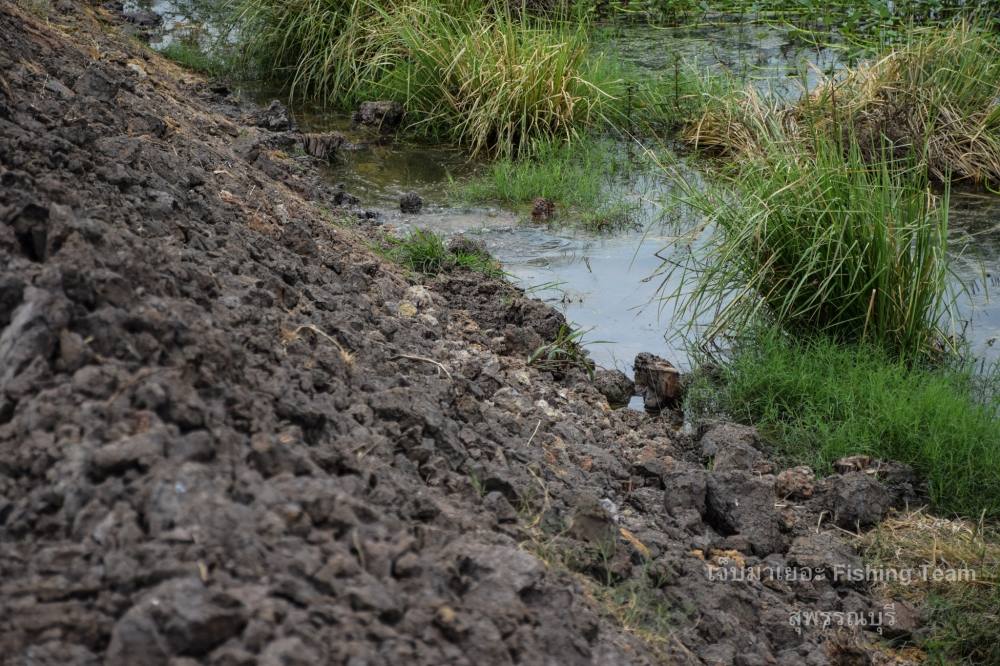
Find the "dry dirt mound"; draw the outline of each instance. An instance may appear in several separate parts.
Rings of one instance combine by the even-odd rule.
[[[290,158],[284,148],[295,135],[260,114],[115,33],[109,18],[84,5],[59,0],[48,25],[6,3],[0,6],[0,655],[9,664],[361,664],[868,663],[859,632],[796,631],[789,618],[797,610],[868,611],[875,604],[858,585],[828,580],[713,582],[707,576],[722,561],[828,570],[857,556],[828,534],[811,534],[817,514],[838,494],[821,485],[799,505],[775,495],[775,479],[746,432],[715,432],[710,454],[718,463],[706,472],[700,445],[676,434],[668,420],[612,410],[581,376],[555,380],[524,365],[531,346],[558,332],[559,314],[504,284],[457,272],[422,287],[367,251],[364,237],[325,211],[349,197],[320,183],[308,158]]]

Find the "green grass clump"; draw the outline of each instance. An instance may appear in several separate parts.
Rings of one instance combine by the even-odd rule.
[[[159,54],[190,70],[209,76],[217,76],[223,73],[228,67],[223,59],[208,52],[203,48],[196,39],[182,39],[173,41],[158,51]]]
[[[529,158],[518,160],[511,158],[501,159],[490,163],[484,174],[458,187],[458,196],[467,200],[516,206],[530,203],[539,196],[552,201],[562,207],[578,207],[582,209],[593,209],[603,201],[608,178],[619,169],[614,147],[610,142],[594,141],[579,141],[571,143],[547,142],[537,147]]]
[[[643,157],[631,154],[609,139],[588,137],[569,142],[546,142],[537,146],[529,155],[520,159],[504,158],[489,163],[484,172],[470,180],[453,184],[455,197],[466,202],[498,204],[527,211],[536,199],[542,198],[555,203],[554,222],[572,221],[587,229],[599,232],[621,229],[637,224],[640,206],[635,200],[634,187],[627,186],[631,177],[649,166]]]
[[[424,274],[432,275],[458,268],[462,268],[482,273],[492,277],[503,277],[503,272],[498,262],[487,255],[473,252],[451,252],[442,237],[429,230],[417,229],[405,238],[387,237],[383,239],[383,244],[378,249],[387,257],[413,271]]]
[[[679,299],[678,313],[693,323],[715,318],[707,337],[744,330],[763,320],[775,322],[785,330],[800,335],[825,334],[843,342],[873,342],[902,355],[932,355],[951,338],[947,329],[953,299],[949,289],[947,260],[948,196],[939,201],[930,191],[925,166],[916,158],[895,158],[886,150],[876,162],[865,158],[858,143],[817,138],[810,150],[773,142],[764,156],[741,164],[715,190],[692,190],[689,202],[705,214],[706,259],[675,265],[667,270],[681,272],[680,286],[668,296]]]
[[[818,131],[833,139],[849,134],[858,138],[870,157],[876,157],[885,137],[900,147],[920,150],[926,155],[926,167],[936,180],[1000,183],[1000,47],[996,34],[981,24],[960,21],[949,26],[911,29],[899,43],[869,62],[836,75],[793,104],[765,98],[753,88],[739,89],[729,85],[727,91],[710,95],[712,99],[682,133],[691,145],[740,159],[764,154],[776,139],[792,143],[807,141]]]
[[[627,125],[633,110],[652,117],[669,114],[671,93],[677,86],[658,81],[641,82],[637,76],[591,46],[587,21],[561,15],[540,17],[516,10],[498,0],[409,0],[398,4],[367,0],[244,0],[234,17],[245,63],[260,75],[287,83],[292,94],[347,108],[364,98],[396,100],[405,106],[409,130],[462,145],[472,153],[506,157],[526,156],[538,142],[573,139],[584,128]]]
[[[769,331],[742,342],[712,380],[700,374],[689,391],[685,406],[693,416],[720,412],[745,423],[756,425],[769,442],[791,462],[807,464],[827,472],[832,462],[846,455],[863,454],[910,463],[927,482],[931,499],[936,509],[976,517],[1000,517],[1000,385],[1000,371],[978,375],[965,367],[930,367],[899,360],[875,346],[842,345],[824,337],[795,342],[783,333]]]
[[[593,377],[595,366],[584,346],[586,330],[574,329],[568,325],[562,325],[553,341],[547,343],[535,350],[528,358],[528,364],[545,371],[549,371],[559,376],[574,368],[583,370],[588,376]]]

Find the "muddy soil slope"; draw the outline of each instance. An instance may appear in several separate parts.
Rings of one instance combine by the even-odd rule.
[[[114,17],[90,5],[58,0],[45,20],[0,3],[0,662],[12,664],[639,664],[652,663],[779,664],[871,663],[863,633],[796,631],[789,618],[800,609],[867,611],[877,605],[860,586],[830,580],[717,583],[707,576],[725,561],[808,567],[818,572],[859,561],[848,545],[815,528],[820,511],[856,512],[900,500],[906,488],[846,477],[818,483],[775,475],[748,431],[722,425],[697,442],[676,434],[670,419],[612,410],[582,374],[556,378],[526,365],[527,353],[558,332],[561,315],[500,282],[457,271],[423,284],[369,251],[369,239],[336,206],[349,197],[320,183],[280,108],[251,109],[118,33]]]

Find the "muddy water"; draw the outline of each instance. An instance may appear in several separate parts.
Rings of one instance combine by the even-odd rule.
[[[446,235],[465,233],[479,235],[516,283],[563,309],[568,319],[586,331],[587,346],[598,365],[620,368],[631,375],[631,361],[640,350],[659,354],[684,367],[690,365],[671,304],[659,298],[659,288],[669,292],[676,284],[663,284],[657,273],[673,253],[670,242],[698,220],[663,214],[672,198],[671,183],[651,169],[623,186],[632,188],[634,201],[641,205],[640,228],[609,234],[577,230],[571,217],[558,226],[532,224],[513,211],[487,207],[469,207],[456,204],[450,194],[453,182],[468,178],[482,168],[451,147],[398,141],[388,145],[366,144],[363,148],[345,153],[328,171],[329,179],[342,183],[368,207],[381,210],[383,222],[401,229],[428,228]],[[837,48],[817,48],[785,29],[723,19],[680,28],[627,27],[604,34],[607,52],[656,73],[670,73],[680,61],[694,62],[706,69],[725,70],[765,91],[792,96],[843,65]],[[956,286],[965,289],[961,297],[962,330],[977,358],[1000,359],[1000,197],[982,193],[953,193],[951,216],[951,254]],[[165,29],[153,37],[154,43],[169,44],[171,28],[188,30],[205,11],[200,1],[137,0],[137,4],[165,15]],[[347,117],[298,109],[296,115],[303,127],[312,130],[351,130]],[[420,215],[399,214],[398,197],[409,190],[419,193],[426,203]]]

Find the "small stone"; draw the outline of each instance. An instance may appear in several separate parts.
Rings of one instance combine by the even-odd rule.
[[[635,386],[632,380],[619,370],[599,369],[594,373],[593,386],[607,399],[610,406],[615,407],[620,407],[628,404],[635,392]]]
[[[547,222],[553,218],[555,210],[555,204],[551,200],[541,197],[533,199],[532,216],[533,221],[538,222]]]
[[[807,466],[799,466],[781,471],[777,476],[775,484],[775,492],[778,497],[790,499],[807,499],[813,495],[815,483],[815,475],[812,469]]]
[[[871,476],[863,472],[851,472],[835,480],[833,505],[836,524],[845,529],[858,529],[873,525],[881,521],[891,505],[891,499],[885,487]]]

